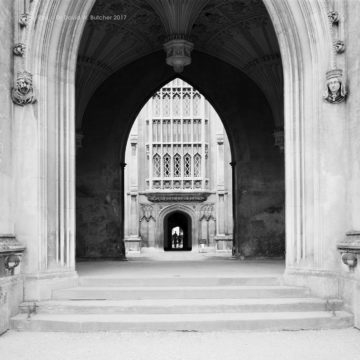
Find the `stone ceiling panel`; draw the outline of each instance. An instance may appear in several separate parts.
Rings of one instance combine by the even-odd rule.
[[[190,33],[191,40],[194,44],[196,50],[218,58],[236,67],[248,75],[261,88],[271,105],[276,126],[281,126],[283,119],[282,111],[283,103],[282,67],[279,47],[273,26],[262,0],[201,0],[201,7],[196,7],[197,16]],[[124,66],[153,52],[161,50],[167,35],[167,28],[170,24],[164,24],[163,14],[172,13],[168,8],[160,15],[159,6],[171,6],[172,1],[158,0],[97,0],[85,28],[81,47],[79,53],[77,79],[77,117],[80,122],[76,125],[80,128],[82,115],[90,98],[98,86],[109,76]],[[188,0],[176,0],[185,2],[189,8]]]

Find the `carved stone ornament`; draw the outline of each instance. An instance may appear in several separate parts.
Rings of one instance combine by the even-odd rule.
[[[14,103],[18,105],[23,106],[27,104],[32,104],[36,102],[36,98],[34,93],[32,77],[32,74],[26,71],[18,72],[15,86],[12,90],[12,99]]]
[[[164,48],[167,55],[166,62],[168,65],[172,66],[176,73],[180,73],[183,71],[184,67],[191,64],[191,52],[193,49],[193,43],[190,42],[184,39],[174,39],[169,41],[164,44]]]
[[[274,140],[274,145],[279,148],[281,152],[284,152],[284,131],[282,128],[278,128],[273,132]]]
[[[0,277],[5,276],[9,276],[14,275],[14,269],[19,265],[21,260],[21,256],[25,249],[25,247],[17,241],[14,235],[0,235]]]
[[[202,206],[201,210],[201,214],[200,221],[203,220],[209,221],[211,220],[215,220],[214,213],[214,206],[210,204],[205,204],[207,205]]]
[[[334,25],[334,24],[338,24],[340,19],[339,17],[339,13],[336,11],[329,11],[328,14],[328,16],[330,23]]]
[[[196,192],[190,194],[188,193],[144,193],[148,200],[152,202],[201,202],[206,201],[210,193]]]
[[[140,221],[141,223],[144,219],[147,222],[151,221],[149,220],[154,220],[155,222],[155,218],[153,216],[153,207],[150,205],[142,205],[141,208],[141,214]]]
[[[335,104],[343,102],[345,100],[347,93],[345,85],[343,81],[342,69],[334,69],[326,72],[326,88],[324,94],[324,100],[332,104]]]
[[[351,231],[346,233],[346,237],[341,242],[336,245],[341,255],[342,262],[349,267],[350,270],[353,270],[356,266],[358,262],[358,258],[360,255],[360,231]]]
[[[341,40],[339,40],[334,43],[334,46],[336,53],[340,54],[344,52],[345,50],[345,43]]]
[[[21,43],[18,43],[14,45],[13,49],[13,53],[18,56],[23,56],[25,53],[26,48],[25,44]]]
[[[21,14],[19,18],[19,23],[21,27],[26,27],[28,25],[30,17],[29,14],[25,13],[23,14]]]

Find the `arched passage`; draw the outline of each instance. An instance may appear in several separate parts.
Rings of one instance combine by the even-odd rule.
[[[269,256],[274,255],[281,256],[281,253],[272,254],[270,247],[259,245],[272,241],[273,234],[268,233],[265,221],[256,214],[264,213],[264,217],[282,220],[284,199],[283,156],[273,145],[273,121],[270,108],[264,96],[254,82],[233,67],[222,62],[213,57],[194,53],[192,66],[181,76],[199,90],[204,92],[205,97],[214,105],[229,135],[230,146],[233,150],[232,161],[238,164],[234,169],[235,184],[234,189],[235,194],[234,199],[238,230],[235,234],[235,247],[240,251],[246,251],[246,256]],[[156,53],[128,66],[107,80],[94,95],[83,119],[83,130],[86,140],[83,148],[77,157],[78,171],[83,172],[82,179],[78,177],[78,186],[85,189],[87,179],[101,179],[104,175],[103,181],[96,182],[96,191],[107,191],[111,197],[119,195],[118,172],[120,162],[124,162],[125,146],[133,120],[151,93],[175,76],[161,60],[163,53]],[[260,244],[250,245],[255,232]],[[111,244],[115,245],[115,241],[108,242],[109,256],[114,251]],[[284,242],[284,232],[278,231],[279,241]],[[266,183],[271,188],[271,192],[264,186],[259,188],[258,183]],[[232,78],[232,82],[224,83],[223,78]],[[115,88],[120,78],[123,86]],[[146,70],[148,65],[153,69],[150,73]],[[205,74],[211,74],[211,80],[203,75]],[[123,201],[120,197],[116,199],[119,204]],[[247,192],[246,196],[242,195],[245,188]],[[243,84],[239,90],[238,84]],[[77,222],[80,230],[81,223]],[[118,234],[123,230],[119,229]],[[83,226],[88,227],[88,223]]]
[[[191,217],[187,214],[180,211],[176,211],[172,213],[165,216],[163,226],[163,246],[165,251],[188,251],[192,249],[192,225]]]
[[[16,134],[14,149],[16,158],[33,164],[31,176],[19,166],[14,216],[18,239],[28,246],[28,259],[25,263],[26,274],[41,273],[50,269],[73,277],[75,254],[75,188],[74,184],[75,170],[75,132],[74,99],[76,58],[86,17],[91,11],[94,1],[65,1],[55,0],[35,2],[30,16],[34,20],[27,29],[30,51],[24,62],[26,69],[34,74],[34,85],[39,91],[39,100],[37,105],[23,109],[16,108],[14,114]],[[324,108],[318,96],[321,92],[324,69],[331,46],[331,41],[327,42],[322,39],[330,39],[325,4],[320,1],[303,2],[297,1],[288,3],[271,0],[264,0],[273,23],[280,46],[284,68],[286,173],[287,259],[288,269],[304,266],[308,268],[329,268],[334,264],[334,258],[329,259],[323,251],[325,243],[333,242],[336,237],[331,232],[332,226],[323,227],[314,223],[313,218],[321,218],[327,223],[318,201],[314,201],[314,189],[318,188],[324,180],[316,175],[320,152],[319,133],[314,133],[311,126],[305,126],[311,119],[313,126],[317,126],[322,116],[326,117],[329,108]],[[197,87],[205,93],[202,85],[210,81],[200,65],[191,69],[201,70],[194,76]],[[29,226],[28,210],[21,195],[25,193],[33,199],[30,207],[47,210],[32,213]],[[33,134],[36,141],[31,149],[23,146],[21,142],[23,132]],[[56,23],[36,20],[39,14],[50,17],[54,12],[63,20]],[[236,194],[238,200],[246,194],[246,186],[240,186]],[[236,162],[236,168],[249,155],[245,150]],[[105,127],[118,144],[119,134],[112,132],[112,127]],[[152,91],[147,86],[149,96],[153,90],[160,85],[161,81],[154,81]],[[123,98],[115,97],[110,93],[111,102],[123,102]],[[65,21],[69,16],[79,16],[79,21]],[[207,95],[220,113],[216,105],[216,96]],[[136,92],[137,87],[128,87],[128,94]],[[220,69],[227,71],[229,65],[222,63]],[[162,69],[163,76],[169,76],[169,69]],[[240,177],[240,184],[246,184],[246,177]],[[226,109],[230,117],[233,111],[231,106]],[[240,80],[235,88],[239,89],[244,83]],[[205,55],[194,53],[194,59]],[[37,186],[29,186],[35,178]],[[240,132],[235,130],[233,136],[239,136]],[[237,217],[241,212],[241,207],[236,210]],[[123,127],[121,132],[126,133],[128,129]],[[211,67],[211,73],[219,68]],[[340,236],[341,229],[335,232]],[[220,88],[213,92],[219,94]],[[163,56],[157,55],[162,62]],[[43,282],[39,279],[40,288]]]

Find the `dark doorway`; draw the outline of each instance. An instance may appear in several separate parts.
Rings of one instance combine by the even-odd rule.
[[[166,217],[164,220],[164,251],[189,251],[192,249],[191,228],[191,218],[187,214],[180,212],[174,212]]]

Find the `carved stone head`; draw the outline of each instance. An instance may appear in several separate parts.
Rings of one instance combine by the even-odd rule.
[[[324,98],[327,102],[332,103],[339,103],[345,100],[346,95],[346,91],[344,83],[343,84],[342,70],[338,69],[334,69],[329,71],[326,73],[326,87],[324,95]]]
[[[15,86],[12,91],[12,98],[14,103],[18,105],[23,106],[27,104],[31,104],[36,102],[36,98],[34,92],[33,85],[32,74],[26,71],[18,72]]]

